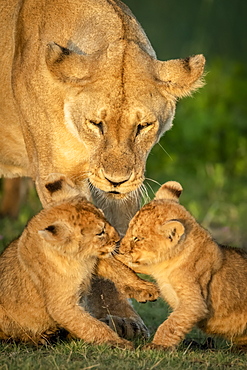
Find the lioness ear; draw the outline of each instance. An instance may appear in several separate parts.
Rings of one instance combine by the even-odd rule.
[[[174,200],[178,202],[183,189],[180,183],[179,183],[175,181],[168,181],[160,187],[160,188],[156,193],[155,200],[160,199],[169,199]]]
[[[64,82],[69,82],[69,83],[78,85],[85,84],[89,82],[92,74],[92,70],[97,67],[95,66],[99,60],[99,53],[97,52],[91,55],[86,55],[78,53],[63,47],[59,45],[54,42],[52,42],[47,45],[46,54],[46,63],[50,72],[60,80]]]
[[[52,244],[63,244],[70,240],[71,232],[69,228],[66,224],[62,222],[57,221],[49,225],[44,229],[38,231],[39,236],[46,241]]]
[[[168,241],[170,244],[170,246],[172,246],[176,245],[184,233],[185,229],[182,223],[178,221],[174,220],[175,221],[171,220],[166,222],[162,225],[160,226],[159,231]]]
[[[175,96],[179,98],[188,95],[197,89],[204,85],[202,78],[205,63],[205,59],[203,55],[197,55],[184,59],[179,59],[162,62],[158,61],[158,70],[159,76],[161,80],[164,84],[164,88],[170,93]]]

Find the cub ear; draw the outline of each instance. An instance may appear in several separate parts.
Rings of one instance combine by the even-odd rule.
[[[55,76],[61,81],[66,82],[77,85],[82,85],[86,84],[90,81],[93,71],[93,70],[97,70],[100,58],[99,57],[100,55],[98,51],[91,55],[86,55],[82,53],[78,53],[63,47],[59,45],[54,42],[52,42],[47,45],[46,53],[45,57],[47,66],[51,73]]]
[[[183,190],[181,184],[175,181],[168,181],[160,187],[161,188],[157,191],[154,199],[156,200],[159,199],[169,199],[174,200],[178,202],[179,200],[179,198]]]
[[[205,60],[204,56],[200,54],[184,59],[178,59],[166,61],[164,62],[158,61],[158,70],[159,76],[161,80],[164,84],[164,88],[171,94],[179,98],[189,95],[194,91],[203,86],[204,84],[202,77],[203,75]]]
[[[174,220],[175,221],[171,220],[166,222],[162,225],[160,226],[159,231],[168,241],[170,244],[170,246],[175,246],[181,238],[183,235],[185,231],[185,229],[182,223],[178,221]]]
[[[70,237],[72,233],[68,226],[65,223],[58,221],[55,222],[49,225],[44,229],[38,231],[39,236],[43,239],[49,243],[54,244],[64,244],[69,241]]]

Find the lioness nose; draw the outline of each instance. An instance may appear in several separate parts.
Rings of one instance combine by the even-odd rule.
[[[128,181],[130,177],[130,175],[128,175],[125,177],[116,176],[116,177],[111,176],[107,175],[107,177],[105,174],[105,179],[111,183],[114,187],[116,187]]]

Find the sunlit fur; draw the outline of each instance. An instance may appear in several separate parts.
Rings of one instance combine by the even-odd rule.
[[[147,156],[151,149],[165,132],[171,128],[175,112],[177,99],[190,94],[203,85],[205,58],[200,54],[188,58],[165,61],[159,61],[143,29],[125,4],[117,0],[63,0],[49,1],[27,0],[7,0],[0,0],[1,15],[0,30],[3,51],[0,60],[0,78],[1,82],[0,97],[1,106],[0,123],[0,177],[30,176],[35,183],[40,200],[44,207],[69,198],[72,194],[65,189],[51,192],[46,188],[52,179],[58,182],[62,175],[73,189],[72,193],[86,196],[89,201],[94,196],[97,207],[104,206],[106,216],[122,236],[126,232],[129,220],[139,208],[138,190],[143,182]],[[139,319],[127,301],[121,314],[125,317]],[[116,294],[112,294],[112,311],[116,314]],[[94,305],[96,316],[103,307],[101,301]],[[92,189],[99,189],[96,195]]]
[[[153,145],[159,141],[160,136],[172,127],[177,99],[190,94],[203,85],[203,75],[205,59],[201,54],[183,59],[159,61],[144,31],[128,7],[120,1],[96,0],[58,0],[54,3],[40,2],[36,0],[9,0],[5,7],[5,0],[1,0],[2,20],[0,27],[4,49],[1,59],[0,75],[1,81],[0,99],[1,103],[0,130],[0,174],[7,177],[22,176],[31,176],[35,182],[43,207],[51,203],[59,197],[59,193],[49,193],[46,188],[47,179],[51,173],[58,173],[72,181],[80,194],[87,191],[79,178],[89,179],[94,188],[100,189],[104,195],[120,201],[127,197],[129,211],[133,215],[136,211],[136,203],[131,194],[139,188],[143,182],[146,160]],[[61,193],[60,200],[65,199],[65,194]],[[119,207],[115,207],[117,219]]]
[[[247,255],[243,250],[219,245],[213,240],[210,233],[200,226],[189,212],[177,202],[182,189],[181,184],[174,182],[168,182],[159,189],[154,200],[142,208],[131,221],[126,235],[122,240],[121,245],[116,258],[123,262],[138,272],[152,275],[156,280],[162,296],[169,304],[173,310],[172,314],[159,327],[151,344],[147,345],[146,348],[172,348],[177,345],[192,328],[196,325],[207,333],[222,336],[238,345],[247,345]]]
[[[119,290],[120,301],[129,298],[135,298],[140,301],[153,300],[158,297],[158,290],[152,283],[143,281],[132,271],[120,262],[114,259],[111,254],[119,240],[119,235],[115,230],[106,220],[102,211],[80,197],[76,197],[71,200],[43,210],[30,221],[20,237],[9,245],[0,257],[0,339],[11,339],[23,341],[30,341],[36,344],[43,342],[62,328],[67,330],[73,336],[94,343],[105,343],[132,348],[131,344],[120,337],[106,325],[89,314],[79,303],[89,293],[92,275],[97,274],[107,279],[112,279]]]

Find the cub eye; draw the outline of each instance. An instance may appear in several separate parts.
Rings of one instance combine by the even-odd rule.
[[[145,122],[141,124],[138,124],[136,134],[137,137],[139,135],[141,131],[153,125],[155,123],[153,122]]]
[[[140,241],[139,240],[139,238],[137,237],[133,237],[133,241],[136,242]]]
[[[95,235],[100,236],[101,236],[105,234],[105,229],[101,229],[103,230],[101,231]]]
[[[45,230],[46,230],[53,234],[56,234],[56,227],[53,225],[51,225],[45,228]]]
[[[89,123],[95,127],[97,127],[101,133],[102,135],[103,133],[103,122],[101,121],[98,122],[98,121],[89,120]]]

